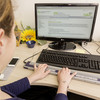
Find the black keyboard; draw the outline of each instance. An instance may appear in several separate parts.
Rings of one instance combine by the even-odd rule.
[[[45,63],[52,66],[61,67],[61,68],[64,67],[69,67],[67,68],[77,70],[84,71],[98,73],[100,73],[100,56],[96,55],[84,54],[80,53],[64,52],[60,51],[48,50],[44,49],[41,53],[39,57],[36,62],[37,63]]]

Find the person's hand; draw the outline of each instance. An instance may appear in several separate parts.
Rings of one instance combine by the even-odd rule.
[[[30,84],[35,81],[45,78],[50,72],[50,70],[45,71],[47,70],[45,69],[49,66],[46,64],[40,64],[37,68],[35,64],[34,67],[34,73],[28,77]]]
[[[71,75],[71,71],[67,68],[61,68],[63,69],[59,70],[58,75],[58,92],[56,93],[62,93],[66,94],[67,93],[67,89],[71,80],[76,74],[76,72],[72,74]]]

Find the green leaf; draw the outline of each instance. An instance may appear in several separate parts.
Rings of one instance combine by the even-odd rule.
[[[23,29],[24,31],[25,29],[23,25],[21,21],[21,26]]]
[[[31,29],[33,29],[29,26],[26,27],[27,30]]]

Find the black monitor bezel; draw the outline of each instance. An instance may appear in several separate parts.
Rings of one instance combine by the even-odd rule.
[[[53,41],[61,41],[72,42],[76,42],[76,41],[80,42],[84,41],[91,42],[92,40],[92,38],[94,30],[96,20],[98,8],[98,4],[96,3],[65,3],[67,4],[59,3],[36,3],[35,6],[35,23],[36,35],[36,39],[44,40]],[[62,7],[67,6],[69,7],[74,6],[78,6],[79,8],[79,6],[83,7],[81,6],[85,7],[89,7],[94,6],[95,8],[94,19],[93,20],[91,32],[90,37],[89,39],[81,39],[75,38],[77,39],[73,38],[57,38],[53,37],[55,38],[51,37],[40,37],[38,36],[37,23],[37,7],[39,6],[43,6],[41,7],[50,6],[64,6]]]

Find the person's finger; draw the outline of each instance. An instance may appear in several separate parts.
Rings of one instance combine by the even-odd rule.
[[[34,66],[34,70],[38,69],[37,68],[35,63]]]
[[[78,72],[74,72],[71,76],[72,79],[77,73]]]
[[[60,69],[58,72],[58,76],[61,72],[61,71]]]
[[[44,66],[48,67],[47,63],[46,65],[45,63]]]
[[[46,64],[44,64],[40,67],[44,70],[49,66]]]
[[[44,77],[48,75],[50,72],[50,70],[48,70],[44,73]]]
[[[69,68],[68,73],[71,73],[71,70]]]
[[[39,67],[39,71],[40,70],[43,72],[45,72],[48,66],[47,64],[43,64]]]
[[[47,64],[42,64],[41,67],[47,66]]]
[[[43,65],[41,64],[40,63],[38,67],[41,67]]]
[[[66,70],[66,68],[62,68],[61,72]]]
[[[37,67],[40,69],[44,69],[43,68],[45,64],[41,64]]]
[[[67,67],[66,69],[67,73],[69,70]]]

